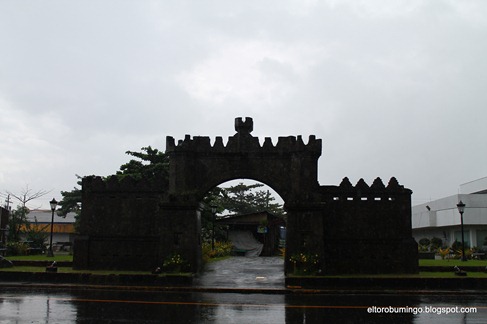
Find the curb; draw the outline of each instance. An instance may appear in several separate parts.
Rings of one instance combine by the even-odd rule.
[[[487,278],[481,278],[460,277],[454,278],[335,278],[303,277],[287,277],[285,280],[287,287],[299,287],[303,289],[327,289],[331,288],[341,290],[354,290],[358,291],[379,290],[410,291],[426,291],[430,290],[439,291],[458,291],[462,290],[475,291],[487,291]]]
[[[165,286],[169,285],[174,286],[191,286],[193,282],[193,276],[164,275],[140,274],[111,274],[105,275],[86,273],[41,272],[27,272],[5,271],[0,271],[0,282],[17,282],[34,283],[56,285],[62,284],[83,285],[105,285],[109,286],[113,285],[132,286]]]
[[[277,295],[300,294],[415,294],[485,294],[487,290],[487,279],[462,277],[456,278],[329,278],[289,277],[285,279],[285,287],[213,287],[193,286],[193,276],[126,275],[94,275],[87,273],[52,273],[44,272],[34,273],[11,272],[1,271],[0,276],[0,287],[9,288],[40,289],[101,290],[139,290],[173,292],[229,293],[250,294],[272,294]]]
[[[200,287],[162,286],[133,286],[111,285],[73,284],[26,283],[21,282],[0,282],[0,286],[2,290],[9,289],[30,289],[61,290],[76,290],[80,291],[91,290],[146,291],[156,292],[209,293],[225,293],[248,294],[287,295],[311,295],[315,294],[328,295],[399,295],[453,295],[485,295],[486,290],[450,290],[446,289],[434,290],[404,289],[308,289],[300,287],[272,288],[244,288]]]

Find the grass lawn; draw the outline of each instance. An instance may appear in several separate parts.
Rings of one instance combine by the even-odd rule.
[[[412,278],[416,277],[425,278],[459,278],[452,272],[421,272],[416,275],[366,275],[329,276],[331,278],[402,278]],[[418,265],[423,266],[453,267],[458,266],[464,268],[469,266],[482,267],[487,267],[487,260],[469,260],[464,262],[458,259],[434,260],[420,259]],[[11,261],[69,261],[73,261],[73,256],[68,254],[57,254],[53,257],[48,257],[42,254],[40,255],[16,256],[5,257]],[[58,271],[62,273],[87,273],[103,275],[115,274],[147,274],[150,272],[144,271],[126,271],[104,270],[74,270],[70,267],[59,267]],[[25,266],[16,266],[12,268],[6,268],[0,269],[0,271],[38,272],[45,272],[45,267]],[[474,278],[487,278],[487,273],[481,272],[475,272],[466,270],[468,273],[467,277]],[[213,262],[222,260],[229,257],[222,257],[220,258],[210,259],[209,262]]]
[[[309,278],[315,277],[318,278],[351,278],[364,279],[369,278],[386,279],[415,278],[487,278],[487,273],[481,272],[467,272],[467,277],[460,277],[454,274],[453,270],[452,272],[421,272],[418,274],[374,274],[366,275],[368,274],[359,275],[361,274],[351,275],[346,275],[324,276],[309,276]],[[290,275],[290,277],[299,277],[301,276]]]
[[[460,277],[454,274],[453,270],[452,272],[420,272],[420,277],[423,278],[466,278],[464,277]],[[487,278],[487,273],[483,272],[468,272],[467,270],[467,276],[465,277],[476,278]]]
[[[151,273],[148,271],[133,271],[101,270],[74,270],[70,267],[58,267],[58,273],[88,273],[94,275],[147,275]],[[0,272],[4,271],[5,272],[13,272],[11,271],[20,272],[45,272],[45,267],[27,266],[15,266],[10,268],[0,268]],[[191,276],[191,273],[162,273],[159,275],[166,276],[173,276],[177,275],[180,276]]]
[[[418,274],[407,274],[399,275],[395,274],[361,275],[349,275],[327,276],[318,276],[323,278],[460,278],[452,272],[421,272]],[[146,275],[150,273],[147,271],[127,271],[105,270],[74,270],[70,267],[58,267],[58,273],[89,273],[95,275],[120,275],[124,274],[133,275]],[[0,268],[0,272],[5,271],[32,272],[45,272],[45,267],[25,266],[17,266],[10,268]],[[481,272],[468,272],[467,278],[487,278],[487,273]],[[189,273],[163,273],[160,275],[192,275]]]
[[[420,258],[419,263],[420,266],[440,266],[444,267],[463,266],[487,266],[487,260],[469,260],[465,262],[458,259],[435,260],[421,259]],[[53,257],[48,257],[43,254],[38,255],[16,256],[9,256],[5,258],[11,261],[65,261],[72,262],[74,256],[67,254],[57,254]],[[229,258],[229,256],[209,259],[208,262],[215,262],[223,260]]]
[[[36,255],[14,256],[8,256],[4,258],[10,261],[57,261],[57,262],[61,261],[65,261],[72,262],[73,260],[73,256],[68,254],[54,254],[54,257],[48,257],[44,254],[40,254]]]
[[[72,262],[73,260],[73,255],[65,254],[55,254],[54,257],[48,257],[44,254],[40,254],[38,255],[16,256],[9,256],[5,257],[7,260],[12,261],[44,261],[48,262],[51,261],[56,261],[58,262],[63,261]],[[229,256],[225,256],[221,257],[218,257],[209,259],[207,262],[209,263],[221,261],[231,257]]]
[[[436,266],[449,267],[460,266],[458,267],[465,266],[483,266],[483,267],[487,266],[487,260],[472,260],[462,261],[459,259],[434,260],[424,259],[420,259],[419,261],[419,265],[422,266]]]
[[[149,274],[149,271],[126,271],[104,270],[74,270],[70,267],[58,267],[58,273],[87,273],[104,275],[115,274]],[[15,266],[11,268],[4,268],[0,269],[0,271],[5,271],[28,272],[45,272],[45,267],[27,266]]]

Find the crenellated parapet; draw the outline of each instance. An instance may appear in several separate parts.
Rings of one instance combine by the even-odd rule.
[[[165,181],[161,179],[145,179],[137,180],[130,176],[126,176],[120,179],[116,176],[111,176],[107,178],[103,178],[99,176],[88,176],[83,178],[82,185],[83,190],[91,192],[121,193],[129,193],[158,192],[163,192],[167,187],[167,180]]]
[[[394,200],[400,196],[411,196],[412,191],[399,184],[396,178],[392,176],[386,187],[379,177],[374,180],[370,186],[361,178],[354,187],[346,176],[338,186],[321,186],[321,193],[325,196],[325,200],[341,201],[358,201],[356,200],[364,201],[371,200],[375,201],[390,200]]]
[[[203,136],[194,136],[186,135],[183,140],[179,140],[177,145],[174,138],[170,136],[166,137],[166,153],[177,152],[221,153],[229,153],[233,152],[262,153],[270,154],[275,153],[291,153],[306,152],[321,155],[322,144],[321,139],[316,139],[315,135],[310,135],[307,144],[305,144],[301,135],[295,136],[279,137],[275,146],[270,137],[266,137],[261,145],[258,138],[251,135],[253,128],[253,123],[251,118],[247,117],[244,122],[241,118],[235,118],[235,129],[237,132],[234,136],[230,136],[225,146],[222,137],[216,137],[213,146],[209,137]]]

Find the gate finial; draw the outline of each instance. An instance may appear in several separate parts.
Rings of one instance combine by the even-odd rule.
[[[240,134],[250,134],[253,130],[253,121],[251,117],[245,117],[245,121],[243,121],[241,117],[237,117],[239,118],[235,118],[235,130]]]

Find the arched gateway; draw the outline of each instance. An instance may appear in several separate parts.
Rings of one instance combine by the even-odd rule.
[[[176,144],[172,137],[167,137],[166,150],[170,160],[169,181],[147,180],[137,182],[131,179],[117,180],[113,177],[105,181],[98,177],[83,178],[83,207],[80,225],[80,234],[75,241],[74,267],[82,269],[118,268],[148,270],[160,265],[163,259],[176,250],[190,262],[193,271],[197,272],[201,267],[200,203],[205,194],[214,187],[229,180],[245,178],[257,180],[271,186],[284,200],[287,213],[287,229],[285,270],[289,273],[293,268],[288,256],[304,253],[318,255],[321,274],[353,273],[414,273],[418,271],[417,258],[417,246],[411,234],[411,191],[399,185],[393,177],[386,187],[378,177],[370,187],[362,179],[354,186],[345,178],[339,186],[320,186],[317,180],[317,165],[321,150],[321,140],[311,135],[306,145],[300,136],[280,137],[275,146],[268,137],[261,145],[257,137],[252,136],[253,122],[249,117],[235,119],[236,134],[229,138],[226,147],[218,136],[212,146],[209,137],[187,137]]]

